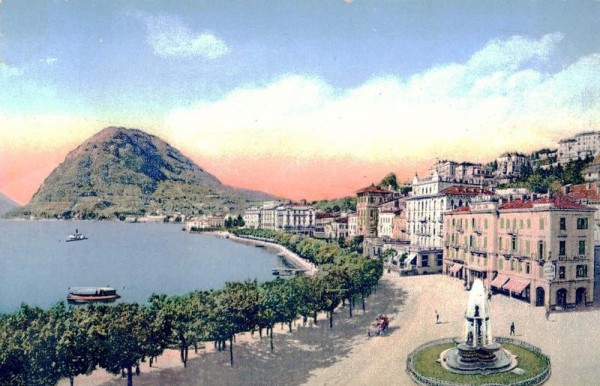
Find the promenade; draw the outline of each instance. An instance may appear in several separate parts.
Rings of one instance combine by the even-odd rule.
[[[350,319],[346,308],[336,311],[333,329],[329,329],[323,315],[318,326],[296,326],[291,334],[277,326],[275,330],[275,351],[270,353],[268,339],[247,333],[239,336],[234,348],[235,366],[230,368],[228,352],[217,353],[210,342],[198,356],[191,355],[187,370],[183,368],[177,356],[170,351],[158,360],[158,368],[148,373],[147,365],[143,363],[141,376],[134,378],[134,385],[345,385],[385,384],[396,385],[409,385],[413,384],[405,370],[406,355],[415,347],[430,340],[460,335],[463,328],[463,316],[468,294],[462,287],[462,282],[439,275],[406,277],[385,273],[379,290],[367,301],[367,313],[363,314],[359,307]],[[600,362],[600,334],[595,333],[600,310],[551,314],[547,321],[543,308],[534,308],[528,304],[497,295],[490,300],[493,335],[509,336],[509,324],[514,321],[516,328],[516,338],[529,342],[541,348],[552,359],[552,375],[546,385],[596,385],[600,370],[596,364]],[[367,338],[366,328],[379,312],[391,316],[391,328],[386,336]],[[89,377],[78,377],[75,385],[125,385],[124,379],[98,371]],[[441,315],[441,323],[436,325],[435,310]]]

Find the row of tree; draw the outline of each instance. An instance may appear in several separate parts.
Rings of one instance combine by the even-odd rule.
[[[356,297],[365,298],[374,290],[383,271],[382,264],[331,244],[309,238],[272,232],[239,230],[240,236],[265,238],[284,245],[319,266],[317,274],[310,276],[298,276],[288,280],[279,279],[263,283],[250,281],[227,283],[222,290],[197,291],[181,296],[152,295],[147,304],[94,305],[71,308],[60,302],[47,310],[23,305],[16,313],[0,316],[0,385],[50,385],[65,377],[72,379],[81,374],[88,374],[99,366],[112,373],[127,375],[129,385],[133,385],[133,373],[139,373],[140,362],[148,361],[151,367],[156,358],[167,348],[178,348],[183,366],[187,364],[188,352],[204,342],[212,341],[218,350],[225,350],[229,344],[230,361],[233,366],[233,350],[236,334],[248,331],[267,334],[273,351],[273,327],[278,323],[285,323],[292,331],[292,322],[300,315],[305,324],[310,317],[317,323],[317,314],[324,311],[328,313],[329,326],[333,327],[334,309],[343,302],[348,302],[350,317]]]

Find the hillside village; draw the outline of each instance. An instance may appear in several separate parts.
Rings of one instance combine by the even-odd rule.
[[[246,209],[237,225],[247,228],[273,230],[305,235],[357,248],[365,255],[386,260],[389,268],[403,275],[440,273],[462,281],[468,290],[476,277],[480,278],[493,293],[508,296],[552,311],[592,305],[599,296],[600,287],[595,279],[600,270],[600,213],[595,212],[600,206],[600,162],[594,160],[600,153],[600,131],[590,131],[560,140],[556,150],[544,149],[528,155],[516,152],[505,153],[489,164],[437,160],[425,176],[416,176],[407,184],[398,184],[393,173],[378,185],[373,184],[356,191],[356,210],[340,210],[339,205],[322,212],[307,202],[270,201]],[[186,221],[186,230],[224,227],[228,216],[203,215]]]

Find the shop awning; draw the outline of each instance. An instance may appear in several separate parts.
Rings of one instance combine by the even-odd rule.
[[[492,280],[491,285],[491,286],[497,288],[501,288],[509,279],[509,277],[505,275],[501,274],[499,274]]]
[[[526,287],[530,285],[530,281],[521,279],[513,278],[511,278],[502,288],[507,291],[509,291],[516,294],[521,294],[526,288]]]
[[[459,264],[454,264],[451,268],[451,273],[456,273],[460,271],[463,267],[463,265]]]
[[[410,267],[413,263],[417,256],[417,254],[413,253],[411,254],[410,254],[404,262],[404,267],[406,268],[410,268]]]

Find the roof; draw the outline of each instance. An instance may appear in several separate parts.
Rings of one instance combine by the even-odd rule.
[[[499,209],[526,209],[533,208],[533,204],[551,204],[553,208],[560,209],[591,209],[584,205],[580,204],[576,202],[571,198],[565,195],[556,195],[550,198],[546,197],[541,198],[534,200],[523,200],[519,199],[505,202]]]
[[[394,192],[385,189],[381,189],[377,187],[372,184],[373,185],[364,188],[357,191],[357,194],[369,193],[374,194],[391,194]]]
[[[315,218],[317,219],[332,218],[336,216],[332,213],[324,212],[318,212],[315,214]]]
[[[471,210],[470,206],[463,206],[455,209],[450,212],[449,213],[449,214],[460,213],[466,212],[470,212]]]
[[[570,191],[567,194],[571,199],[576,200],[588,199],[589,200],[600,200],[600,195],[597,188],[592,187],[588,188],[584,183],[579,185],[574,185],[570,187]]]
[[[337,223],[346,223],[348,222],[348,218],[346,217],[341,217],[334,220]]]
[[[447,188],[440,192],[440,195],[461,195],[466,196],[489,195],[493,195],[494,193],[481,187],[473,186],[466,186],[456,185]]]

